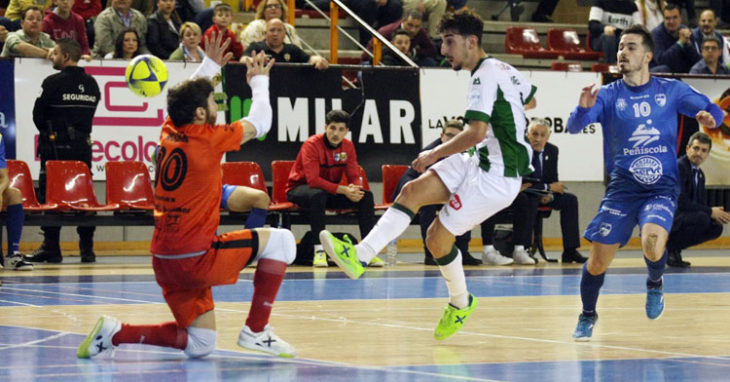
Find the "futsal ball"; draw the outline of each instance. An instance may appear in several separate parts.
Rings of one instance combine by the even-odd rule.
[[[131,60],[126,69],[125,75],[125,79],[130,90],[137,95],[144,97],[153,97],[161,93],[165,86],[168,80],[168,71],[163,61],[155,56],[148,54],[138,56]]]

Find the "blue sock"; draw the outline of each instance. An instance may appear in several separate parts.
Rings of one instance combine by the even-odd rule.
[[[245,224],[245,229],[252,229],[262,227],[265,225],[268,211],[267,209],[254,208],[250,211]]]
[[[7,206],[7,218],[8,248],[8,255],[11,255],[19,251],[19,245],[22,233],[24,222],[24,213],[22,204],[17,204]]]
[[[591,274],[587,271],[587,263],[583,265],[582,277],[580,285],[581,297],[583,305],[583,315],[592,316],[596,315],[596,305],[600,289],[603,284],[605,277],[605,272],[599,275],[595,276]]]
[[[660,260],[653,262],[644,256],[644,259],[648,269],[647,287],[653,288],[662,287],[662,278],[665,268],[668,256],[667,250],[666,249]]]

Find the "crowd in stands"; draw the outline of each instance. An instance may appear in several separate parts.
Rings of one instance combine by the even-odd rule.
[[[150,53],[163,59],[193,61],[200,61],[206,38],[213,32],[223,31],[231,40],[229,51],[233,53],[233,60],[241,60],[245,51],[252,47],[277,53],[280,58],[291,57],[289,45],[293,45],[296,59],[281,62],[313,62],[319,69],[326,68],[323,59],[312,52],[298,52],[304,47],[295,27],[285,22],[289,10],[285,0],[263,0],[256,3],[254,20],[244,26],[233,22],[234,10],[224,2],[207,8],[203,0],[8,0],[4,16],[0,18],[0,47],[4,56],[48,57],[54,41],[64,38],[74,39],[82,46],[82,59],[101,58],[117,58],[128,59],[140,54]],[[618,37],[623,29],[634,24],[641,24],[651,31],[656,43],[656,50],[651,67],[653,72],[727,74],[730,69],[730,46],[717,29],[727,28],[730,17],[730,0],[714,0],[698,16],[692,0],[594,0],[589,15],[587,45],[593,50],[604,53],[605,63],[615,64]],[[437,66],[443,63],[439,53],[440,39],[437,32],[438,22],[445,12],[457,10],[468,5],[466,0],[369,0],[365,1],[343,1],[349,8],[419,66]],[[541,0],[532,16],[534,22],[552,22],[551,16],[557,5],[558,0]],[[329,0],[297,0],[296,8],[329,10]],[[396,66],[408,64],[395,52],[383,47],[382,65]],[[276,36],[268,37],[271,19],[283,25],[283,53]],[[359,42],[372,53],[373,41],[368,32],[361,28]],[[372,64],[372,55],[364,52],[361,58],[363,64]],[[684,7],[692,29],[683,22],[680,7]],[[266,41],[274,41],[278,45],[272,49]]]

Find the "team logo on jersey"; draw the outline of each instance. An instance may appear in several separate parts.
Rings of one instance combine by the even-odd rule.
[[[666,95],[663,93],[659,93],[654,96],[655,102],[661,107],[665,106],[666,102]]]
[[[651,156],[643,156],[634,160],[630,165],[629,170],[632,174],[635,180],[636,180],[640,183],[649,185],[657,182],[661,177],[663,173],[663,167],[660,161]]]
[[[478,85],[482,84],[480,82],[480,78],[478,77],[476,77],[473,82],[473,85]]]
[[[618,98],[617,102],[616,104],[618,109],[621,111],[625,110],[626,106],[627,108],[627,103],[625,99],[623,98]]]
[[[449,203],[450,207],[454,209],[455,210],[459,210],[462,206],[462,204],[459,196],[457,195],[459,194],[454,194],[450,200]]]
[[[651,120],[647,120],[647,124],[641,124],[639,125],[628,140],[634,143],[633,147],[635,148],[640,146],[644,147],[653,142],[659,140],[660,133],[657,129],[650,125],[646,125],[651,124]]]
[[[345,152],[339,152],[334,154],[334,159],[336,162],[345,161],[347,160],[347,153]]]
[[[600,227],[599,228],[599,233],[602,237],[606,237],[607,236],[611,233],[612,229],[612,224],[603,222],[605,223],[601,223]]]

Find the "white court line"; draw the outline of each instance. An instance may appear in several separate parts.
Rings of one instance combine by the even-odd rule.
[[[66,335],[70,333],[66,332],[59,332],[55,334],[41,339],[40,339],[19,344],[10,345],[8,346],[0,347],[0,351],[15,348],[31,346],[32,345],[50,340],[58,338]]]
[[[89,299],[104,299],[116,301],[124,301],[140,303],[153,304],[159,304],[165,302],[152,302],[144,300],[138,300],[126,298],[111,297],[88,295],[74,293],[40,290],[30,289],[14,287],[9,287],[3,286],[3,290],[12,290],[24,292],[32,292],[49,294],[54,295],[66,296],[77,297],[81,297]],[[118,291],[121,293],[123,291]]]

